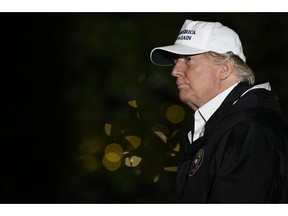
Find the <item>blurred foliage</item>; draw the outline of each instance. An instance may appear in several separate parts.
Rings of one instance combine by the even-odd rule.
[[[7,138],[16,137],[31,144],[17,148],[23,153],[17,153],[13,167],[21,166],[27,169],[15,175],[10,156],[5,159],[6,177],[2,185],[4,189],[0,202],[82,202],[105,203],[153,203],[174,202],[174,192],[177,160],[181,130],[190,125],[192,118],[192,111],[179,101],[175,81],[170,75],[171,68],[157,67],[150,62],[149,55],[152,48],[173,43],[185,19],[213,21],[219,21],[235,30],[240,36],[248,63],[255,72],[257,83],[269,81],[277,94],[286,120],[288,115],[286,54],[288,46],[288,14],[282,13],[104,13],[55,13],[33,14],[1,14],[2,20],[8,20],[3,31],[9,37],[6,58],[13,59],[13,64],[5,69],[8,73],[6,80],[13,82],[15,87],[6,97],[11,115],[7,127],[13,128],[13,132],[6,132]],[[30,178],[26,181],[21,177],[28,174]],[[18,95],[16,102],[11,99]],[[6,147],[6,152],[11,151],[10,147]]]

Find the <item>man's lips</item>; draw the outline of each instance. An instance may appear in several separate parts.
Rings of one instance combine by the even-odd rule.
[[[177,83],[177,87],[180,88],[187,85],[187,83]]]

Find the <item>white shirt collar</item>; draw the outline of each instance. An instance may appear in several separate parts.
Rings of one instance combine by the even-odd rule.
[[[218,95],[205,104],[196,111],[195,114],[199,112],[203,115],[201,116],[204,117],[204,121],[206,121],[207,122],[213,114],[220,106],[224,100],[233,89],[238,83],[236,83],[224,91],[222,92]]]
[[[206,123],[217,109],[219,108],[221,104],[227,96],[238,83],[236,83],[212,99],[197,110],[195,111],[194,116],[194,127],[193,142],[204,134],[204,127]],[[188,137],[191,144],[192,138],[192,134],[190,133],[189,132]]]

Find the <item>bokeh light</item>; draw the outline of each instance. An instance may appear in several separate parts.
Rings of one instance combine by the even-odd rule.
[[[136,156],[132,156],[130,157],[126,157],[125,160],[125,165],[129,167],[135,167],[139,165],[142,159],[141,157]]]
[[[141,142],[141,138],[137,136],[135,136],[129,135],[131,136],[126,136],[125,138],[134,148],[138,148],[140,146]]]
[[[119,125],[119,123],[115,122],[111,122],[113,123],[105,123],[104,128],[105,133],[109,136],[119,136],[121,133],[121,129]]]
[[[174,105],[176,104],[169,106],[166,112],[166,118],[171,122],[177,124],[175,123],[180,123],[185,117],[185,113],[184,109],[179,105]]]
[[[102,160],[103,165],[105,166],[108,171],[116,171],[121,166],[121,162],[120,160],[116,161],[112,161],[110,160],[106,157],[106,153]]]
[[[136,100],[132,100],[128,102],[129,105],[134,108],[138,108],[136,107],[138,106]]]
[[[159,181],[160,179],[160,175],[159,174],[157,175],[153,178],[153,182],[155,183]]]
[[[165,143],[167,143],[167,137],[169,133],[169,129],[166,125],[162,124],[157,124],[152,127],[152,131]]]
[[[121,161],[123,154],[123,149],[119,144],[115,143],[110,143],[105,149],[105,154],[102,160],[103,165],[110,171],[114,171],[118,169],[121,165]]]
[[[122,146],[116,143],[112,143],[110,144],[107,146],[106,146],[105,150],[105,154],[109,153],[110,152],[114,152],[120,156],[121,158],[123,155],[123,150]]]
[[[177,170],[177,166],[167,166],[163,168],[165,169],[163,170],[170,172],[176,172]]]

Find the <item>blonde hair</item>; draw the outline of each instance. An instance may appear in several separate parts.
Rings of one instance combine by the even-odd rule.
[[[218,64],[222,64],[226,61],[230,59],[231,59],[234,61],[234,65],[237,77],[238,77],[239,81],[247,82],[251,84],[254,84],[255,80],[255,76],[254,73],[250,67],[239,57],[231,52],[223,53],[225,54],[220,54],[215,52],[209,51],[206,56],[215,63]]]

